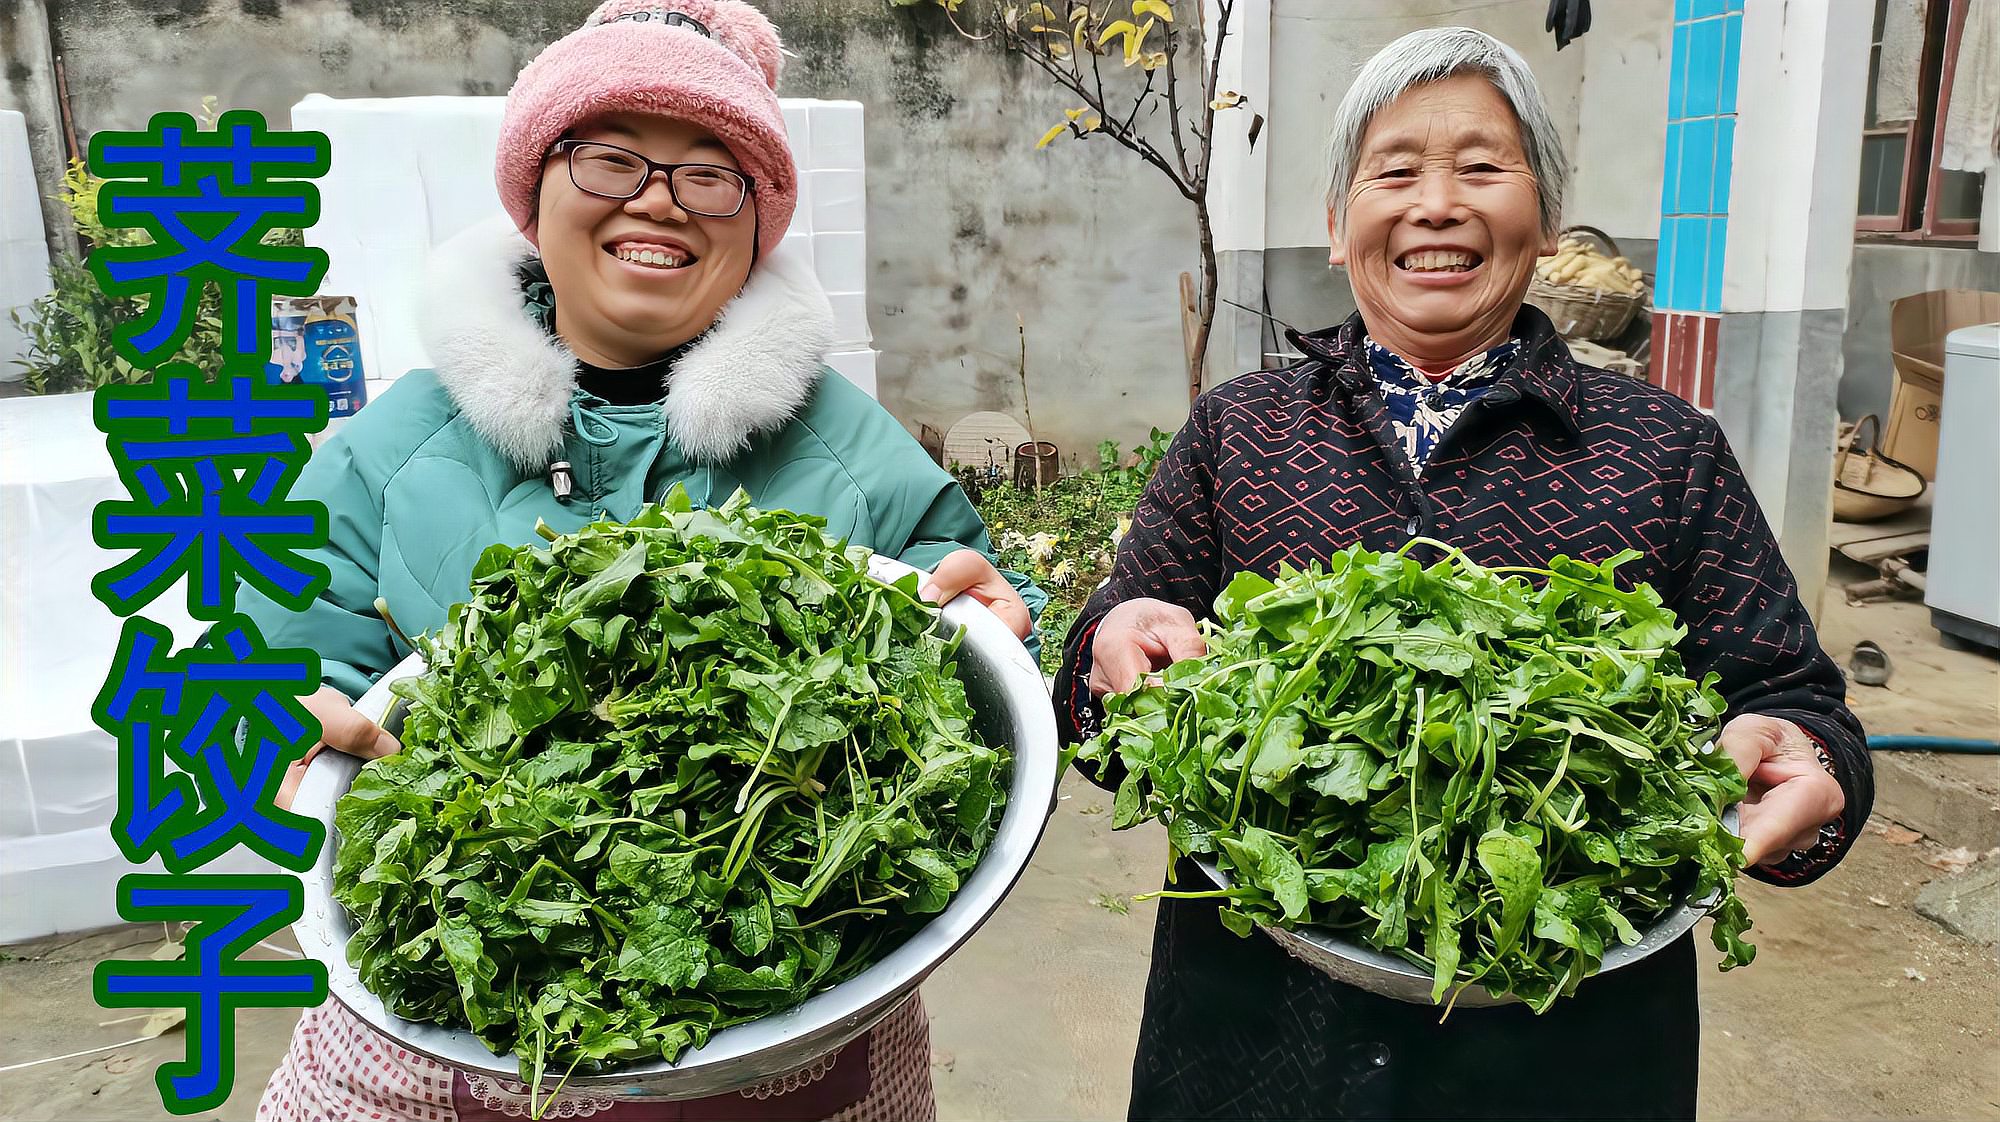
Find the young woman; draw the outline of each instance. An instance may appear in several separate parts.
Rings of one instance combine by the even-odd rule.
[[[797,177],[774,90],[782,55],[771,23],[740,0],[612,0],[526,67],[508,97],[496,160],[497,186],[511,222],[471,229],[439,250],[423,315],[434,369],[410,372],[315,453],[293,494],[328,507],[330,587],[305,613],[291,613],[245,589],[240,601],[273,646],[309,646],[321,654],[326,687],[307,704],[323,723],[323,746],[373,758],[400,748],[350,703],[407,653],[372,606],[380,596],[405,632],[434,629],[467,594],[473,565],[490,544],[533,541],[538,520],[564,532],[601,519],[625,520],[679,484],[699,503],[720,503],[741,487],[760,505],[824,515],[832,533],[932,572],[929,599],[976,596],[1026,639],[1044,596],[1023,577],[996,570],[982,520],[953,482],[878,403],[825,367],[833,317],[809,266],[779,247],[796,202]],[[333,1002],[306,1013],[259,1107],[260,1120],[434,1119],[463,1122],[524,1114],[526,1094],[397,1048]],[[678,1118],[933,1118],[926,1017],[915,997],[860,1040],[768,1085],[693,1103],[649,1103],[566,1092],[548,1116],[616,1122]],[[287,803],[304,766],[297,765],[280,799]]]

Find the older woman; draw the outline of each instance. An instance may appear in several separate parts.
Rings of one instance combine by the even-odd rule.
[[[510,221],[469,230],[438,253],[423,319],[435,370],[410,373],[315,453],[294,494],[327,506],[329,588],[305,613],[289,613],[245,588],[242,602],[271,644],[317,649],[327,685],[308,705],[323,723],[324,745],[372,758],[400,747],[349,703],[406,654],[374,607],[380,597],[407,633],[440,626],[488,545],[534,541],[538,521],[565,532],[602,518],[625,520],[678,484],[699,503],[721,503],[742,487],[760,505],[824,515],[832,533],[932,572],[928,597],[976,596],[1025,638],[1043,596],[1025,578],[996,571],[983,523],[954,483],[884,409],[824,366],[833,317],[810,267],[779,246],[797,200],[797,177],[774,90],[783,56],[771,23],[740,0],[612,0],[526,67],[508,97],[497,156],[497,184]],[[478,1119],[524,1116],[524,1091],[399,1050],[332,1002],[306,1014],[259,1107],[259,1119]],[[867,1037],[769,1085],[691,1104],[620,1101],[575,1092],[560,1097],[547,1116],[617,1120],[933,1117],[926,1016],[914,998]],[[303,767],[295,767],[280,800],[288,802]]]
[[[1799,885],[1826,872],[1858,835],[1873,795],[1864,739],[1735,459],[1714,422],[1663,390],[1579,364],[1524,294],[1538,256],[1554,252],[1568,164],[1527,65],[1510,49],[1476,30],[1442,28],[1404,36],[1367,63],[1339,109],[1332,129],[1331,262],[1345,265],[1360,311],[1340,326],[1292,339],[1307,357],[1290,369],[1250,373],[1202,396],[1142,499],[1113,571],[1068,636],[1057,704],[1072,738],[1090,735],[1100,714],[1093,699],[1204,648],[1196,624],[1234,573],[1307,565],[1352,544],[1393,551],[1418,535],[1450,541],[1483,565],[1542,564],[1558,552],[1598,561],[1629,547],[1643,555],[1617,574],[1658,588],[1690,632],[1680,651],[1692,675],[1716,674],[1730,709],[1721,740],[1750,780],[1741,826],[1756,877]],[[1134,1076],[1131,1117],[1692,1117],[1696,1108],[1698,1019],[1692,938],[1585,986],[1538,1018],[1521,1006],[1457,1010],[1441,1023],[1437,1009],[1395,1002],[1327,979],[1262,938],[1239,939],[1220,924],[1215,900],[1162,901]]]

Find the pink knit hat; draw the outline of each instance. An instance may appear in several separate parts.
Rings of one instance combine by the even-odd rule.
[[[607,0],[575,31],[547,47],[522,70],[507,97],[496,157],[496,180],[501,201],[525,237],[536,240],[537,198],[544,160],[551,146],[567,131],[590,120],[621,112],[653,113],[701,125],[723,142],[753,180],[760,256],[772,252],[789,225],[797,197],[797,177],[775,88],[783,62],[777,31],[761,12],[741,0]]]

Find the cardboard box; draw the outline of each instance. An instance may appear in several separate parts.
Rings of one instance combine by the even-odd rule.
[[[1959,328],[2000,320],[2000,293],[1971,290],[1940,290],[1898,299],[1891,305],[1890,332],[1895,378],[1888,415],[1885,419],[1881,447],[1882,453],[1921,472],[1926,479],[1935,480],[1946,335]]]

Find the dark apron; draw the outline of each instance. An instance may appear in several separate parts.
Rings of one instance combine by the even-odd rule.
[[[1334,981],[1295,960],[1261,933],[1242,939],[1222,927],[1213,900],[1162,900],[1134,1070],[1130,1119],[1534,1118],[1539,1119],[1693,1118],[1696,1110],[1699,1029],[1692,934],[1637,964],[1585,981],[1577,993],[1538,1017],[1523,1006],[1455,1009],[1441,1025],[1438,1008],[1390,1000]],[[1178,875],[1180,886],[1206,883],[1198,870],[1184,862]]]

